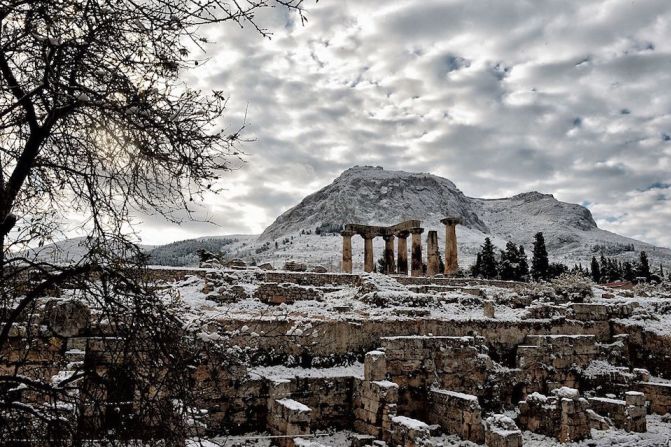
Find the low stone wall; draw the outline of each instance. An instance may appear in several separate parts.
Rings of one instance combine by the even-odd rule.
[[[637,387],[638,391],[643,392],[647,401],[649,401],[651,412],[662,415],[671,414],[671,383],[638,382]]]
[[[620,334],[628,334],[629,348],[632,355],[632,360],[635,367],[646,368],[654,375],[667,379],[671,379],[671,335],[662,335],[655,332],[649,331],[644,328],[645,323],[636,324],[632,324],[616,320],[610,322],[613,335]]]
[[[266,282],[281,283],[292,283],[300,285],[313,286],[318,287],[332,285],[357,287],[361,285],[361,276],[356,274],[334,273],[295,272],[281,271],[267,271],[263,272],[257,272],[257,278],[262,281]]]
[[[254,293],[254,297],[265,304],[278,305],[284,303],[291,304],[297,301],[313,300],[320,301],[323,299],[323,292],[314,287],[297,285],[292,283],[260,283]]]
[[[485,436],[485,428],[482,419],[482,410],[476,396],[452,391],[437,389],[431,389],[429,401],[430,403],[429,422],[440,425],[446,433],[455,434],[465,440],[476,443],[480,443],[484,442]]]
[[[487,447],[522,447],[523,443],[522,433],[512,419],[506,416],[500,414],[496,414],[487,418],[485,422],[485,443]]]
[[[353,407],[354,422],[353,427],[357,432],[373,436],[379,439],[383,437],[385,432],[391,431],[390,418],[396,415],[397,408],[396,404],[398,400],[398,385],[388,381],[372,381],[355,379],[354,384]]]
[[[324,364],[338,364],[355,356],[361,359],[364,353],[378,348],[382,337],[394,335],[410,336],[432,334],[436,336],[467,336],[476,333],[486,338],[490,356],[506,366],[514,367],[516,347],[530,334],[565,334],[570,333],[593,334],[596,339],[608,341],[610,335],[608,322],[595,323],[570,320],[542,320],[502,321],[489,319],[461,321],[451,321],[422,317],[399,317],[393,320],[366,318],[340,321],[302,320],[300,324],[311,324],[313,328],[299,336],[287,334],[298,322],[291,319],[264,318],[242,319],[223,319],[219,321],[222,329],[231,332],[247,326],[248,330],[233,337],[232,342],[258,352],[258,359],[250,359],[252,364],[267,363],[284,363],[292,359],[298,364],[309,366],[313,359],[319,358]]]
[[[311,408],[297,401],[287,398],[272,401],[268,418],[267,426],[272,435],[285,435],[289,436],[296,435],[306,435],[310,433]],[[291,437],[276,439],[277,444],[281,447],[293,447],[294,443]]]
[[[391,416],[390,431],[385,440],[393,446],[412,447],[417,447],[424,446],[430,437],[430,433],[429,426],[425,423],[418,420],[403,416]]]
[[[485,286],[504,288],[514,288],[522,286],[528,286],[528,284],[519,282],[510,281],[492,280],[468,278],[445,278],[425,277],[393,276],[399,283],[406,285],[437,285],[462,287]]]
[[[609,418],[615,427],[628,431],[639,432],[646,432],[646,421],[645,398],[644,394],[639,392],[627,392],[625,396],[625,400],[620,400],[600,397],[588,398],[590,408],[598,414]]]
[[[390,379],[403,388],[413,388],[426,387],[438,382],[440,388],[470,392],[478,388],[486,379],[487,372],[494,364],[486,354],[486,342],[484,338],[468,336],[458,337],[432,336],[397,336],[395,337],[383,337],[380,341],[385,353],[387,373]]]
[[[578,303],[573,303],[571,306],[574,312],[574,318],[583,321],[588,321],[592,320],[597,321],[605,321],[614,318],[626,318],[630,316],[638,305],[637,303],[617,304]]]
[[[482,394],[489,373],[493,368],[493,362],[486,354],[485,340],[479,337],[467,337],[408,336],[410,337],[383,337],[380,344],[384,347],[387,372],[387,377],[400,386],[398,406],[400,414],[408,414],[425,420],[429,417],[430,411],[426,404],[428,400],[430,387],[435,387],[473,394]]]
[[[527,400],[519,402],[520,413],[518,423],[522,429],[556,438],[561,442],[577,441],[590,437],[590,423],[587,410],[589,405],[587,400],[580,398],[576,389],[562,388],[558,390],[557,396],[546,396],[536,393],[528,396]]]
[[[412,292],[425,294],[435,292],[460,292],[479,297],[484,297],[485,293],[482,289],[474,287],[456,286],[437,285],[433,284],[428,284],[426,285],[409,285],[408,290]]]
[[[528,335],[524,341],[524,345],[518,345],[516,366],[523,369],[537,363],[541,363],[559,370],[570,368],[574,365],[584,369],[599,356],[599,350],[594,335]]]

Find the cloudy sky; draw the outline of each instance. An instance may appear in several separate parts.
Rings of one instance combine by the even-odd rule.
[[[236,128],[246,113],[246,135],[256,141],[245,145],[246,164],[226,177],[224,195],[206,198],[201,211],[217,224],[189,223],[177,226],[147,217],[140,229],[147,244],[205,235],[261,232],[275,217],[353,165],[379,165],[387,169],[429,172],[449,178],[468,196],[494,198],[534,190],[555,194],[558,199],[589,206],[600,227],[660,245],[671,246],[671,6],[670,0],[351,0],[305,0],[309,21],[305,26],[279,8],[258,17],[275,34],[269,41],[250,31],[229,26],[212,32],[216,43],[207,49],[209,61],[184,77],[195,88],[223,90],[230,98],[227,126]]]

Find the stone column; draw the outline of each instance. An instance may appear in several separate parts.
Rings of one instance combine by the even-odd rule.
[[[410,232],[403,231],[396,234],[398,239],[397,248],[397,269],[399,274],[407,276],[408,272],[408,259],[407,238]]]
[[[394,235],[384,235],[383,238],[385,242],[385,251],[384,255],[385,261],[385,274],[393,274],[396,272],[394,254]]]
[[[374,236],[370,235],[362,235],[364,239],[364,271],[368,273],[373,272],[374,266],[373,244],[373,240]]]
[[[342,260],[341,271],[345,273],[352,273],[352,245],[351,240],[353,233],[350,231],[344,231],[340,233],[343,238],[342,255]]]
[[[439,257],[438,240],[437,231],[433,230],[428,232],[427,241],[428,260],[427,263],[427,276],[434,276],[439,273]]]
[[[422,276],[423,272],[422,253],[422,246],[421,235],[424,230],[421,228],[416,228],[409,230],[412,235],[412,243],[411,266],[411,276],[416,277]]]
[[[456,225],[462,222],[460,218],[456,217],[449,217],[441,220],[441,221],[445,226],[446,230],[445,247],[445,268],[444,273],[447,275],[456,273],[458,269],[457,239],[456,236]]]

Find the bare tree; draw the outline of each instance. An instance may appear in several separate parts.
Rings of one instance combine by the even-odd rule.
[[[226,23],[251,27],[262,36],[270,35],[256,20],[255,14],[264,8],[283,7],[304,19],[301,0],[0,0],[0,436],[7,440],[11,436],[43,436],[69,443],[101,430],[112,440],[160,436],[182,439],[187,435],[182,423],[188,416],[189,356],[180,344],[189,342],[168,300],[160,296],[144,271],[145,258],[129,237],[130,216],[136,211],[157,213],[175,221],[177,210],[189,210],[189,202],[211,188],[236,158],[241,129],[228,131],[220,125],[227,101],[220,91],[205,95],[180,82],[180,72],[198,65],[191,53],[203,50],[208,43],[202,27]],[[61,295],[78,300],[94,311],[88,330],[100,335],[114,334],[119,341],[95,350],[103,359],[87,352],[85,361],[75,363],[67,375],[50,381],[27,360],[39,346],[39,327],[33,319],[41,310],[41,297]],[[62,264],[40,260],[34,249],[52,241],[65,218],[75,215],[83,219],[85,253],[77,263]],[[125,412],[118,407],[130,398],[142,406]],[[19,328],[25,331],[18,339],[36,342],[23,346],[11,345]],[[131,391],[114,396],[114,389]]]

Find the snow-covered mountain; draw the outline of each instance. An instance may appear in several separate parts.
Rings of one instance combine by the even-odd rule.
[[[540,231],[544,233],[549,252],[553,258],[567,262],[586,262],[595,254],[631,258],[638,256],[638,251],[645,250],[656,262],[671,263],[671,250],[654,246],[599,229],[589,210],[579,205],[560,202],[550,194],[531,192],[500,199],[483,199],[467,197],[449,180],[432,174],[385,170],[379,167],[357,166],[345,171],[328,186],[304,198],[301,202],[278,217],[260,236],[257,244],[272,243],[263,258],[271,261],[275,258],[292,257],[314,262],[337,263],[334,258],[340,251],[340,236],[315,236],[315,230],[321,227],[320,233],[327,233],[347,223],[390,225],[409,219],[420,219],[425,230],[438,229],[439,239],[444,236],[443,225],[438,221],[445,216],[461,216],[465,223],[458,227],[459,250],[462,259],[469,263],[486,237],[490,237],[495,244],[503,248],[508,240],[525,246],[530,253],[534,234]],[[355,236],[354,247],[355,264],[362,255]],[[273,249],[275,241],[279,241],[278,251]],[[282,244],[288,237],[292,242]]]
[[[281,215],[260,235],[234,235],[198,238],[146,249],[155,264],[197,266],[197,249],[220,251],[228,258],[241,258],[253,263],[270,262],[278,268],[291,259],[313,265],[319,264],[335,271],[339,270],[342,246],[339,230],[346,223],[390,225],[409,219],[420,219],[425,230],[438,230],[439,241],[443,250],[444,227],[439,220],[446,216],[462,216],[464,224],[457,227],[460,264],[465,267],[471,264],[485,237],[490,237],[493,243],[502,249],[508,240],[524,246],[530,256],[535,232],[543,232],[551,258],[568,264],[589,262],[592,256],[602,253],[623,259],[635,259],[645,249],[655,266],[662,263],[667,271],[671,269],[671,250],[655,246],[599,229],[588,209],[579,205],[560,202],[550,194],[531,192],[500,199],[485,199],[466,197],[451,180],[429,174],[385,170],[379,167],[356,166],[345,171],[329,185],[306,197],[298,204]],[[69,240],[42,249],[45,257],[63,262],[77,257],[80,251],[81,240]],[[361,270],[363,265],[363,239],[355,236],[352,240],[354,270]],[[375,258],[381,256],[384,244],[380,237],[374,240]]]

